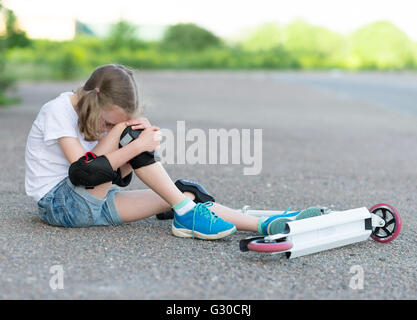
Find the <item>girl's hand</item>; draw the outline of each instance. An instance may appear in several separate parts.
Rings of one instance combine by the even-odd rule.
[[[142,131],[138,138],[134,141],[137,145],[139,149],[140,147],[141,152],[146,152],[144,151],[152,152],[160,148],[161,134],[160,130],[158,127],[154,126],[150,126]]]
[[[132,126],[132,128],[133,130],[144,129],[151,127],[151,125],[148,119],[144,117],[139,117],[127,121],[126,124],[128,126]]]

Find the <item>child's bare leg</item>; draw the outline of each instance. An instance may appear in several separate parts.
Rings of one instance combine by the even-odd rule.
[[[125,222],[131,222],[147,218],[154,215],[167,211],[172,207],[157,194],[153,190],[147,189],[143,190],[121,191],[115,195],[115,201],[116,207],[120,215],[121,219]]]
[[[144,190],[122,191],[115,195],[115,200],[116,206],[121,217],[124,222],[130,222],[144,219],[162,212],[169,210],[171,206],[157,194],[151,190]],[[222,205],[215,203],[210,209],[221,218],[234,224],[238,230],[251,231],[257,231],[258,218],[246,215]]]
[[[154,163],[134,170],[135,173],[144,183],[172,206],[179,203],[185,199],[185,195],[178,189],[169,176],[159,161]]]
[[[157,193],[164,199],[168,201],[171,205],[178,203],[184,199],[184,194],[181,193],[172,181],[161,164],[158,162],[144,167],[139,168],[135,170],[136,175],[149,187]],[[254,217],[243,214],[220,204],[215,203],[209,209],[221,218],[234,224],[238,230],[253,231],[257,231],[257,227],[259,218]]]
[[[212,211],[218,216],[223,219],[234,224],[238,230],[247,231],[257,231],[257,229],[259,218],[247,215],[217,203],[214,203],[212,207],[208,208]]]

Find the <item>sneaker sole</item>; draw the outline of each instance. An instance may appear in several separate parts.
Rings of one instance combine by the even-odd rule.
[[[232,227],[234,228],[215,234],[204,234],[197,231],[194,231],[194,238],[196,238],[206,240],[215,240],[223,238],[232,234],[236,231],[236,227]],[[172,232],[175,236],[183,238],[191,238],[193,237],[192,230],[180,228],[176,228],[173,224],[172,226]]]
[[[293,221],[295,221],[287,218],[283,218],[274,223],[273,230],[273,231],[268,229],[267,232],[269,234],[274,234],[283,233],[284,230],[287,222]],[[317,210],[313,209],[306,209],[295,217],[295,220],[298,220],[305,219],[321,215],[321,211],[317,213]]]
[[[321,210],[318,211],[317,209],[305,209],[305,210],[296,216],[295,220],[299,220],[313,217],[321,215]]]
[[[285,229],[286,223],[292,221],[291,219],[286,218],[282,218],[278,221],[275,221],[275,224],[274,222],[272,228],[267,228],[267,234],[274,234],[283,233],[284,229]]]

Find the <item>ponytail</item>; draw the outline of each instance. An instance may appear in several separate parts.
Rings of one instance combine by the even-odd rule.
[[[94,141],[98,140],[98,135],[100,122],[99,122],[101,110],[98,97],[98,92],[95,90],[90,90],[80,95],[79,94],[80,98],[77,104],[77,109],[79,118],[78,123],[80,132],[84,133],[84,139],[87,141]]]

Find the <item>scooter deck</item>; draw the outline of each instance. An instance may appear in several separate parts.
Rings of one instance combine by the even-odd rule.
[[[287,222],[284,232],[280,234],[276,234],[264,237],[265,242],[283,239],[292,243],[292,248],[284,251],[274,253],[285,253],[288,258],[293,258],[318,252],[331,249],[366,240],[372,234],[372,216],[368,209],[364,207],[345,211],[333,212],[319,216],[306,219]],[[241,251],[246,251],[248,243],[250,243],[251,239],[244,239],[240,245]],[[255,210],[255,214],[261,214],[262,210]],[[246,214],[252,215],[250,210],[246,210]],[[273,211],[275,215],[278,211]],[[270,214],[267,210],[266,214]]]

